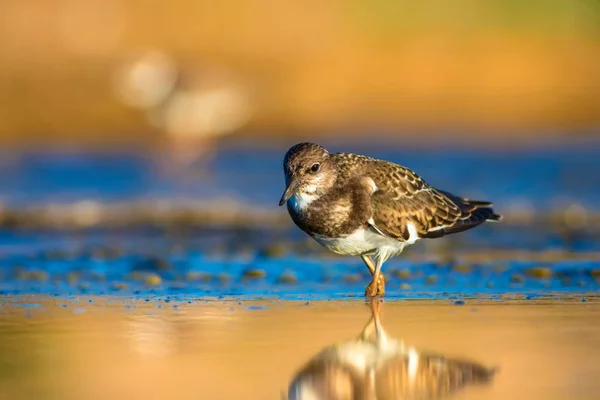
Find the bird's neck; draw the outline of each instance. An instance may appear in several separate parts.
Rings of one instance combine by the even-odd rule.
[[[302,213],[307,211],[307,209],[317,201],[327,195],[334,186],[335,182],[335,176],[326,176],[324,179],[317,183],[304,186],[295,194],[290,198],[289,203],[296,213]]]
[[[289,203],[291,207],[296,213],[300,214],[306,212],[310,206],[313,203],[324,195],[323,191],[315,185],[308,185],[307,187],[303,188],[296,193],[290,198]]]

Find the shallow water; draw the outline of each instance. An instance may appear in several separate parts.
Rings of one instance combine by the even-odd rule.
[[[27,252],[60,249],[70,238],[56,229],[62,226],[52,220],[42,223],[44,229],[26,229],[40,220],[40,208],[46,211],[92,209],[92,220],[95,205],[128,205],[132,214],[142,204],[153,204],[155,214],[166,204],[176,207],[206,207],[213,215],[221,215],[220,207],[234,213],[266,215],[282,222],[275,227],[271,222],[253,221],[247,233],[233,230],[216,234],[200,223],[192,226],[202,232],[188,232],[187,242],[194,238],[201,250],[232,247],[237,251],[244,243],[255,249],[277,241],[302,241],[306,236],[291,223],[284,208],[277,207],[284,185],[281,164],[285,146],[265,148],[250,147],[239,144],[226,144],[208,161],[182,173],[162,169],[157,159],[140,152],[110,154],[75,151],[28,151],[18,155],[0,154],[0,240],[0,256],[9,252],[6,247],[23,249]],[[439,145],[428,148],[409,148],[399,144],[386,146],[378,143],[365,145],[333,143],[326,145],[333,150],[353,151],[400,163],[414,169],[433,186],[467,197],[493,201],[498,212],[506,216],[502,224],[488,225],[436,242],[463,248],[484,250],[517,249],[532,251],[563,250],[574,252],[600,252],[600,232],[597,227],[600,207],[600,142],[558,147],[544,147],[503,152],[492,149],[453,148]],[[112,242],[132,244],[137,250],[153,248],[165,242],[164,238],[142,247],[136,239],[155,235],[163,226],[153,221],[151,211],[145,225],[132,232],[87,232],[78,238],[85,245]],[[2,213],[6,210],[25,213],[17,223]],[[190,221],[184,219],[167,227],[185,231]],[[422,245],[411,247],[410,254],[429,251]]]
[[[385,264],[386,302],[379,307],[367,308],[361,296],[371,277],[359,257],[335,257],[311,241],[288,220],[288,226],[190,226],[186,224],[128,226],[115,228],[57,229],[52,225],[34,228],[3,218],[0,233],[0,399],[166,399],[280,399],[292,395],[337,391],[341,398],[381,398],[426,398],[449,391],[454,399],[600,399],[600,301],[600,232],[591,221],[600,204],[600,159],[595,146],[510,153],[443,149],[426,150],[336,147],[397,161],[417,170],[432,184],[462,195],[493,200],[499,211],[513,218],[438,240],[424,240]],[[0,200],[7,209],[90,200],[104,203],[156,199],[234,200],[234,208],[246,202],[283,215],[286,210],[276,207],[283,185],[280,160],[285,149],[258,149],[248,153],[242,146],[226,148],[216,155],[209,174],[177,180],[157,169],[153,161],[139,154],[101,155],[70,153],[29,153],[0,164]],[[573,207],[576,225],[569,225],[563,214],[567,206]]]
[[[350,390],[346,373],[353,372],[355,388],[363,387],[368,399],[376,391],[380,398],[412,398],[393,396],[401,393],[422,396],[443,391],[453,381],[452,399],[597,399],[600,393],[600,303],[593,297],[566,300],[508,301],[470,300],[461,305],[445,301],[386,301],[374,312],[380,319],[377,331],[384,334],[388,343],[400,344],[401,349],[392,356],[374,356],[372,348],[351,345],[366,327],[367,334],[372,311],[363,301],[247,301],[237,299],[168,301],[164,298],[96,297],[0,297],[0,399],[121,399],[134,398],[157,399],[282,399],[293,381],[307,393],[310,382],[339,390]],[[352,369],[375,357],[375,373],[354,373]],[[330,346],[341,343],[346,361],[332,355]],[[314,357],[323,351],[330,364]],[[493,368],[496,373],[482,379]]]
[[[231,143],[221,147],[210,160],[199,165],[182,179],[160,170],[155,159],[141,152],[127,152],[107,154],[69,150],[57,151],[28,151],[19,155],[1,154],[0,173],[0,199],[8,204],[20,205],[88,199],[100,201],[119,201],[151,197],[174,198],[233,198],[256,204],[275,207],[283,190],[284,183],[281,162],[287,146],[262,148],[248,143]],[[464,196],[493,199],[497,206],[504,208],[514,201],[539,209],[570,202],[577,202],[589,207],[600,207],[599,186],[592,183],[600,181],[600,161],[597,155],[600,148],[600,143],[596,142],[530,149],[502,151],[491,149],[435,145],[425,148],[414,148],[402,145],[338,143],[323,143],[333,151],[356,152],[402,164],[416,171],[433,186]]]

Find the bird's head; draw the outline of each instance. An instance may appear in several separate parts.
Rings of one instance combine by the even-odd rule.
[[[311,143],[300,143],[290,148],[286,154],[283,162],[286,184],[286,188],[279,203],[280,206],[286,203],[291,197],[297,193],[309,195],[318,195],[322,193],[332,186],[335,180],[336,172],[335,168],[330,158],[329,152],[321,146]]]

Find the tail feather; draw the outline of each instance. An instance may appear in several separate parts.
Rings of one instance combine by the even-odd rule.
[[[467,202],[470,204],[478,208],[485,207],[492,207],[493,205],[493,203],[485,201],[481,201],[468,199],[460,199]]]
[[[462,215],[450,226],[447,226],[441,229],[433,230],[423,237],[434,238],[444,236],[444,235],[456,233],[471,229],[487,221],[494,222],[498,222],[502,220],[502,216],[494,213],[492,202],[465,199],[443,191],[439,191],[460,209]]]
[[[501,218],[501,216],[495,213],[492,208],[488,207],[482,208],[476,208],[472,211],[467,214],[464,218],[460,218],[451,226],[443,229],[445,234],[450,234],[464,231],[475,227],[487,221],[494,221],[498,222]]]

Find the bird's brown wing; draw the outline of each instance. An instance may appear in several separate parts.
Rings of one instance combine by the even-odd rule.
[[[500,216],[496,215],[491,208],[492,203],[467,200],[433,188],[412,171],[399,165],[383,161],[375,160],[365,166],[365,175],[373,179],[377,189],[372,196],[373,217],[371,222],[374,228],[385,235],[401,241],[409,240],[410,236],[408,228],[409,223],[413,223],[420,238],[435,238],[469,229],[482,223],[486,220],[499,220]]]

